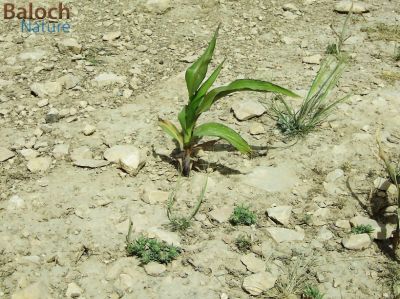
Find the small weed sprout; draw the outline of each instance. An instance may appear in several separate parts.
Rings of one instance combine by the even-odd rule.
[[[191,221],[196,215],[197,214],[204,199],[207,186],[208,178],[206,178],[206,180],[199,196],[199,198],[197,204],[195,208],[192,212],[189,217],[178,216],[174,216],[172,213],[172,208],[176,200],[176,194],[178,187],[172,192],[170,194],[167,206],[167,214],[168,218],[170,221],[172,228],[173,231],[181,231],[181,232],[186,230],[190,227],[191,223]],[[178,182],[178,186],[179,186],[179,180]]]
[[[244,252],[246,252],[250,250],[252,246],[252,241],[250,237],[246,235],[240,235],[236,238],[235,243],[235,244],[239,251]]]
[[[339,34],[333,27],[331,24],[331,28],[333,32],[336,36],[337,38],[337,42],[335,43],[329,44],[326,49],[326,54],[335,55],[339,56],[342,52],[342,48],[344,44],[345,41],[351,37],[351,35],[347,33],[348,26],[351,19],[353,6],[351,6],[350,10],[346,18],[341,31]]]
[[[321,293],[318,288],[311,286],[306,286],[304,291],[302,295],[302,298],[305,299],[322,299],[324,298],[324,294]]]
[[[370,225],[364,225],[360,224],[362,225],[358,225],[352,228],[351,231],[354,234],[362,234],[366,233],[369,234],[373,232],[374,230],[374,228]]]
[[[129,256],[135,256],[139,258],[142,264],[147,264],[152,261],[157,262],[162,264],[166,264],[177,258],[181,252],[181,248],[171,245],[167,244],[166,242],[146,237],[142,235],[137,238],[136,240],[132,240],[132,228],[133,224],[130,219],[128,233],[126,237],[127,248],[126,249]]]
[[[182,172],[184,176],[189,176],[192,165],[191,157],[201,148],[210,143],[198,144],[203,137],[215,137],[219,138],[214,143],[220,139],[224,139],[242,153],[247,154],[251,154],[251,148],[247,142],[234,130],[222,124],[212,122],[203,124],[197,126],[197,122],[199,118],[204,112],[208,111],[217,100],[235,92],[244,91],[267,92],[271,92],[293,97],[298,97],[295,93],[274,84],[260,80],[244,79],[235,80],[227,85],[218,87],[210,90],[222,69],[224,62],[220,63],[208,79],[204,80],[207,74],[208,68],[214,52],[218,31],[218,27],[212,39],[204,53],[186,71],[185,78],[188,92],[189,100],[178,115],[178,120],[181,127],[180,131],[172,122],[159,118],[159,125],[176,143],[180,150],[178,157]]]
[[[252,212],[248,206],[240,205],[236,207],[235,208],[229,220],[229,222],[233,225],[245,225],[249,226],[255,224],[256,224],[257,219],[255,214],[253,211]]]
[[[328,98],[331,92],[336,85],[343,71],[346,61],[345,57],[337,57],[329,56],[322,64],[309,90],[308,94],[303,101],[299,109],[295,110],[288,102],[278,95],[270,106],[272,115],[277,121],[278,126],[285,135],[292,136],[300,136],[308,134],[324,121],[331,113],[334,108],[340,103],[346,100],[350,96],[346,96],[332,102],[328,102]]]

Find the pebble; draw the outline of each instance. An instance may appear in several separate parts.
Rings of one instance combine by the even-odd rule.
[[[59,96],[62,92],[62,86],[59,82],[55,81],[53,82],[47,82],[39,83],[37,82],[30,85],[30,89],[33,95],[37,96],[41,98],[48,96],[51,97],[55,97]]]
[[[30,160],[39,156],[39,154],[36,150],[30,149],[23,149],[19,152],[26,160]]]
[[[374,180],[374,187],[379,190],[383,191],[387,191],[389,188],[391,184],[390,180],[389,180],[385,178],[379,177]]]
[[[63,54],[69,54],[67,53],[76,54],[80,54],[82,50],[82,46],[78,43],[76,39],[70,38],[65,38],[57,43],[57,47],[60,53]]]
[[[22,53],[18,55],[18,57],[21,61],[25,61],[30,60],[35,61],[40,60],[48,55],[48,53],[47,52],[43,50],[38,48],[33,48],[35,49],[29,49]]]
[[[51,158],[47,157],[40,157],[38,158],[34,158],[28,161],[27,167],[32,173],[43,172],[47,171],[50,167],[51,165]]]
[[[156,276],[160,276],[166,271],[166,267],[165,265],[154,262],[150,262],[144,266],[145,271],[148,275],[158,277]]]
[[[61,77],[56,81],[58,82],[66,89],[71,89],[75,87],[79,84],[81,79],[77,76],[72,74],[68,74],[66,75]]]
[[[37,106],[40,108],[44,107],[48,105],[49,105],[49,100],[47,99],[43,99],[39,101],[38,100]]]
[[[15,153],[14,152],[7,149],[8,148],[0,147],[0,162],[4,162],[14,157],[15,155]]]
[[[349,13],[352,6],[352,11],[352,12],[356,14],[361,14],[367,12],[369,12],[369,8],[364,2],[358,1],[344,0],[337,3],[334,10],[340,13]]]
[[[143,12],[159,14],[163,14],[164,13],[171,8],[172,8],[172,5],[171,0],[145,0],[139,2],[137,7],[138,11]]]
[[[250,272],[257,273],[265,271],[266,267],[265,262],[260,259],[256,257],[254,253],[250,253],[241,257],[241,261],[246,267]]]
[[[322,241],[326,241],[332,239],[334,236],[332,232],[325,226],[323,226],[319,231],[317,237],[318,240]]]
[[[104,152],[104,158],[109,161],[113,163],[119,163],[120,159],[132,153],[135,153],[140,150],[135,146],[131,145],[130,145],[116,145],[111,147]]]
[[[119,167],[130,175],[132,176],[136,176],[141,168],[145,165],[147,156],[144,152],[136,148],[134,151],[132,148],[132,150],[126,153],[120,157],[119,163]]]
[[[361,250],[367,248],[371,245],[372,241],[369,235],[367,234],[353,234],[343,239],[342,238],[342,243],[345,248],[353,250]]]
[[[113,41],[120,38],[121,36],[121,31],[117,31],[113,32],[109,32],[103,35],[103,41]]]
[[[223,206],[225,207],[217,208],[215,209],[208,213],[208,214],[211,218],[211,219],[216,221],[219,223],[227,222],[233,212],[234,208],[229,206]]]
[[[14,196],[11,196],[8,202],[7,206],[7,210],[11,211],[15,211],[21,209],[22,209],[25,207],[25,203],[24,199],[23,199],[17,195],[12,195]]]
[[[329,183],[331,183],[335,181],[343,176],[344,176],[344,171],[341,169],[335,169],[335,170],[327,174],[325,181]]]
[[[249,276],[245,277],[242,286],[245,291],[254,296],[257,296],[270,289],[274,287],[277,279],[275,276],[270,273],[266,272],[261,272],[259,273],[253,274]]]
[[[304,62],[302,63],[310,64],[314,64],[319,65],[322,59],[322,56],[319,54],[314,55],[305,57],[303,57],[302,61]]]
[[[148,47],[144,45],[140,45],[135,49],[139,52],[146,52],[148,49]]]
[[[69,144],[57,144],[54,148],[52,152],[54,158],[59,159],[63,158],[69,154]]]
[[[80,147],[73,150],[71,154],[71,158],[74,162],[74,160],[88,159],[92,159],[93,155],[93,154],[89,147],[85,146],[81,147]]]
[[[265,133],[265,129],[263,125],[259,123],[255,122],[256,123],[252,123],[250,127],[249,132],[252,135],[257,135]]]
[[[72,282],[73,283],[69,283],[67,288],[66,295],[67,298],[79,298],[82,294],[83,291],[82,290],[76,283]]]
[[[80,167],[87,168],[98,168],[102,167],[107,166],[110,162],[104,160],[86,159],[76,159],[78,160],[74,160],[73,165]]]
[[[271,236],[277,243],[288,242],[299,241],[303,241],[305,236],[304,232],[302,231],[293,230],[284,228],[274,227],[268,227],[267,230]]]
[[[59,121],[61,117],[60,113],[59,112],[56,108],[51,108],[46,115],[45,118],[46,123],[55,123]]]
[[[250,119],[257,116],[260,116],[266,112],[266,110],[264,106],[257,101],[256,100],[246,99],[248,100],[239,101],[235,102],[232,106],[232,109],[236,118],[242,121]]]
[[[86,136],[90,136],[90,135],[94,134],[95,130],[96,132],[96,127],[92,125],[88,124],[86,124],[83,130],[83,134]]]
[[[351,227],[350,222],[347,220],[338,220],[335,222],[335,226],[339,228],[346,229],[344,230],[350,231]]]
[[[290,218],[292,210],[292,207],[290,206],[280,206],[276,207],[268,208],[267,211],[268,217],[277,222],[285,226],[287,226],[289,223]]]
[[[168,201],[170,193],[168,192],[161,191],[157,190],[145,190],[144,194],[143,195],[142,200],[146,203],[154,205],[155,204],[164,204]]]
[[[94,86],[102,87],[106,86],[115,85],[124,85],[126,80],[126,77],[124,76],[119,76],[113,73],[102,73],[98,75],[97,75],[92,82]]]

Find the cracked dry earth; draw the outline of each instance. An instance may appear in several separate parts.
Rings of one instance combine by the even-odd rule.
[[[252,146],[271,148],[250,159],[225,147],[201,153],[199,166],[188,179],[182,179],[177,195],[176,213],[187,214],[193,208],[206,178],[208,182],[205,200],[190,228],[184,233],[172,232],[166,214],[167,195],[176,188],[179,175],[175,165],[167,160],[175,145],[157,126],[158,116],[175,121],[177,113],[186,102],[185,70],[203,50],[218,23],[222,23],[213,64],[228,58],[217,84],[248,77],[268,80],[304,95],[316,73],[327,46],[336,41],[330,25],[339,31],[347,15],[334,11],[339,1],[328,0],[254,1],[207,0],[99,1],[65,1],[72,10],[72,32],[67,34],[21,34],[17,21],[2,22],[0,29],[0,298],[251,298],[300,298],[306,285],[316,286],[327,298],[398,298],[400,284],[394,277],[398,264],[389,247],[394,224],[384,217],[394,205],[382,181],[386,176],[382,164],[376,157],[375,133],[379,128],[384,147],[394,154],[400,150],[399,110],[400,64],[393,59],[399,37],[399,2],[367,0],[357,4],[369,10],[353,16],[344,48],[351,58],[333,97],[352,94],[348,101],[340,105],[321,127],[293,145],[279,131],[268,113],[240,122],[230,108],[239,101],[266,102],[272,96],[249,93],[236,94],[218,102],[200,121],[220,120],[242,133]],[[176,260],[164,267],[143,267],[137,258],[127,256],[125,239],[130,218],[133,223],[133,235],[146,234],[180,246],[184,250]],[[227,221],[235,206],[242,203],[249,205],[257,214],[257,224],[252,226],[233,226]],[[125,151],[133,151],[146,165],[138,171],[115,163]],[[253,243],[250,251],[240,252],[234,243],[239,235],[248,235]],[[351,235],[351,225],[372,224],[374,231],[371,235]],[[392,30],[378,31],[383,25]]]

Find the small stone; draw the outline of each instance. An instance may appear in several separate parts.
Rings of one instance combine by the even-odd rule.
[[[250,253],[241,257],[241,261],[246,267],[250,272],[257,273],[265,271],[266,267],[265,262],[260,259],[256,257],[254,253]]]
[[[92,125],[86,124],[83,130],[83,134],[86,136],[90,136],[90,135],[94,134],[95,130],[96,132],[96,127]]]
[[[326,225],[328,220],[330,216],[330,209],[328,208],[318,208],[317,210],[313,212],[312,217],[312,224],[316,226],[321,226]]]
[[[54,157],[54,158],[59,159],[63,158],[69,154],[69,144],[57,144],[54,148],[52,153]]]
[[[11,299],[50,299],[54,298],[50,295],[48,288],[45,284],[41,282],[37,282],[37,283],[32,284],[25,288],[21,290],[14,293],[11,297]]]
[[[136,148],[136,149],[126,153],[120,157],[119,164],[120,168],[129,174],[129,175],[136,176],[141,168],[145,165],[147,157],[145,153]]]
[[[351,227],[350,222],[347,220],[338,220],[335,222],[335,226],[339,228],[346,229],[344,230],[350,231]]]
[[[282,8],[283,8],[284,11],[289,11],[293,13],[297,13],[299,11],[297,7],[293,4],[291,3],[287,3],[289,4],[284,4]]]
[[[113,73],[102,73],[100,74],[94,78],[93,82],[92,80],[94,86],[102,87],[106,86],[115,85],[124,85],[126,80],[126,77],[124,76],[119,76]]]
[[[4,162],[14,157],[15,155],[15,153],[11,151],[6,148],[2,147],[0,147],[0,162]]]
[[[287,226],[289,223],[290,218],[292,210],[292,207],[290,206],[280,206],[276,207],[268,208],[267,211],[268,217],[269,217],[273,220],[283,225]]]
[[[120,159],[132,153],[135,153],[140,150],[136,147],[132,145],[116,145],[111,147],[104,152],[104,158],[109,161],[113,163],[119,163]]]
[[[361,250],[367,248],[371,245],[372,241],[369,235],[365,233],[366,234],[354,234],[347,237],[342,240],[342,243],[345,248],[353,250]]]
[[[29,161],[30,160],[39,156],[39,154],[36,150],[30,149],[21,149],[19,153],[27,160]]]
[[[37,106],[40,108],[47,106],[49,104],[49,100],[47,99],[43,99],[39,101],[38,100]]]
[[[31,60],[34,61],[41,60],[41,59],[46,57],[48,54],[47,52],[41,49],[37,48],[33,49],[30,49],[18,55],[18,58],[23,61]]]
[[[145,29],[143,32],[145,35],[150,36],[153,34],[152,30],[150,29]]]
[[[209,215],[211,218],[219,223],[222,223],[228,221],[230,217],[233,212],[233,207],[225,206],[226,207],[217,208],[213,210],[209,213]]]
[[[257,135],[265,133],[265,129],[263,125],[259,123],[254,123],[252,124],[251,125],[249,131],[251,135]]]
[[[148,49],[148,47],[144,45],[140,45],[135,49],[139,52],[146,52]]]
[[[325,241],[329,240],[334,237],[333,233],[325,226],[323,226],[318,233],[317,239],[321,241]]]
[[[51,164],[51,158],[47,157],[41,157],[37,158],[34,158],[28,161],[27,168],[33,173],[40,172],[44,172],[48,170],[50,168]]]
[[[168,201],[169,197],[169,192],[167,192],[156,190],[145,190],[145,191],[142,198],[145,203],[152,204],[164,204]]]
[[[82,290],[78,285],[73,282],[71,283],[69,283],[67,289],[66,294],[67,298],[79,298],[82,294]]]
[[[74,165],[79,167],[88,168],[98,168],[102,167],[107,166],[110,162],[104,160],[86,159],[78,159],[73,162]]]
[[[71,154],[71,158],[74,162],[74,160],[88,159],[92,159],[93,155],[92,151],[88,147],[84,146],[82,147],[80,147],[73,150]]]
[[[331,183],[335,181],[344,175],[344,171],[341,169],[335,169],[335,170],[327,174],[325,181],[329,183]]]
[[[151,13],[162,14],[169,10],[172,6],[171,0],[143,0],[138,3],[138,7],[139,11],[144,12]]]
[[[80,54],[82,50],[82,46],[76,40],[72,38],[65,38],[57,43],[57,45],[58,49],[61,54],[66,54],[70,53],[75,54]]]
[[[266,291],[274,287],[276,282],[277,278],[270,273],[266,272],[259,272],[261,273],[253,274],[251,275],[246,277],[243,282],[242,286],[245,291],[254,296],[257,296]]]
[[[366,13],[364,12],[369,12],[369,10],[368,6],[364,3],[359,1],[343,0],[336,4],[335,8],[334,10],[340,13],[349,13],[352,8],[352,13],[359,14]]]
[[[160,276],[166,271],[166,267],[165,265],[154,262],[147,263],[144,267],[145,270],[148,275],[158,277],[156,276]]]
[[[45,82],[39,83],[37,82],[30,85],[30,89],[32,94],[41,98],[46,97],[55,97],[59,96],[62,92],[62,86],[59,82],[55,81],[53,82]]]
[[[264,106],[257,101],[249,99],[241,101],[236,102],[232,105],[232,109],[237,119],[242,121],[245,120],[258,116],[260,116],[265,113],[266,110]]]
[[[67,74],[67,75],[60,77],[57,81],[66,89],[71,89],[75,87],[80,83],[80,79],[78,76],[71,74]]]
[[[305,235],[304,232],[300,231],[283,228],[275,227],[268,227],[267,230],[273,239],[278,243],[287,242],[300,241],[304,240]]]
[[[387,191],[389,188],[391,184],[390,180],[383,178],[379,177],[374,180],[374,187],[379,190],[383,191]]]
[[[59,111],[55,108],[51,108],[46,115],[45,119],[46,123],[55,123],[59,121],[61,117]]]
[[[310,64],[314,64],[319,65],[322,59],[322,56],[319,54],[314,55],[305,57],[303,57],[303,63]]]
[[[14,196],[11,196],[8,202],[7,209],[7,210],[12,211],[14,211],[22,209],[25,207],[25,203],[24,199],[23,199],[17,195],[12,195]]]
[[[103,41],[113,41],[120,38],[121,36],[121,31],[117,31],[113,32],[109,32],[103,35]]]

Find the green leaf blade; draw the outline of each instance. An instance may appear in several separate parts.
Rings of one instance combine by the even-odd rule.
[[[245,79],[240,79],[232,82],[226,86],[218,87],[212,90],[207,94],[202,102],[199,106],[197,110],[197,114],[200,114],[210,109],[213,103],[220,98],[235,92],[242,91],[268,92],[271,92],[296,98],[300,96],[287,89],[266,81],[259,80]]]
[[[252,151],[250,146],[237,132],[230,128],[224,125],[217,123],[207,123],[199,126],[194,130],[193,136],[201,138],[201,137],[210,136],[222,138],[228,142],[238,150],[242,153],[248,154]]]
[[[174,124],[167,120],[162,120],[164,119],[159,118],[158,122],[160,127],[163,129],[165,133],[166,133],[171,137],[178,142],[181,148],[183,147],[183,139],[182,135]]]
[[[203,81],[207,73],[209,62],[210,64],[214,51],[217,37],[219,29],[219,25],[215,32],[213,37],[204,53],[187,69],[185,74],[185,78],[190,99],[192,99],[195,95],[199,87]]]

